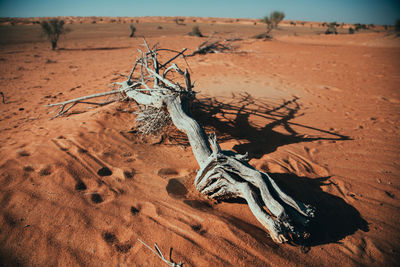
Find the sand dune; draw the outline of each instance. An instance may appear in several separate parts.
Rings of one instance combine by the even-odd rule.
[[[199,95],[193,116],[205,126],[207,132],[215,131],[223,148],[249,154],[253,166],[268,172],[285,191],[299,199],[317,207],[318,213],[312,227],[309,246],[276,245],[242,201],[216,203],[196,192],[193,182],[198,167],[185,136],[172,128],[162,138],[142,137],[137,134],[134,122],[134,103],[118,102],[101,107],[79,105],[67,116],[50,120],[54,113],[43,105],[108,90],[111,83],[122,79],[130,70],[142,42],[141,38],[128,38],[129,31],[122,25],[102,29],[99,25],[79,25],[60,42],[60,50],[53,52],[46,41],[9,36],[9,42],[2,41],[0,48],[1,91],[5,94],[6,104],[0,103],[0,263],[5,266],[162,266],[162,261],[137,239],[153,246],[155,241],[168,259],[172,247],[172,259],[187,266],[331,266],[339,264],[346,266],[395,266],[399,256],[399,139],[398,114],[400,99],[398,90],[400,62],[399,41],[378,32],[330,37],[316,34],[293,36],[290,29],[283,28],[273,41],[247,39],[263,26],[237,23],[214,25],[205,23],[203,27],[206,36],[216,29],[228,37],[234,33],[244,39],[238,43],[238,53],[198,55],[187,59]],[[146,36],[148,43],[179,50],[186,46],[191,52],[206,39],[184,36],[192,25],[178,26],[170,23],[158,30],[159,21],[136,25],[139,33]],[[14,26],[17,31],[24,31],[26,26]]]

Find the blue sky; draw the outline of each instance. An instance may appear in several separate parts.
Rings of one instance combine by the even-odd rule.
[[[144,0],[139,1],[135,0],[63,0],[0,0],[0,17],[32,17],[55,16],[188,16],[211,17],[254,18],[261,18],[274,10],[283,11],[286,15],[285,19],[292,20],[323,21],[332,21],[352,23],[394,24],[395,20],[400,18],[400,0],[239,0],[152,0],[148,1]]]

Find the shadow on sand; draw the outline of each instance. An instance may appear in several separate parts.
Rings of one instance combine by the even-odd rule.
[[[330,185],[329,177],[315,178],[300,177],[294,174],[272,173],[271,176],[284,191],[297,200],[312,205],[316,208],[316,215],[309,226],[310,238],[302,245],[313,246],[329,243],[335,243],[347,236],[353,234],[359,229],[365,232],[369,231],[368,223],[364,220],[356,209],[341,198],[323,191],[321,187]]]
[[[297,97],[282,101],[278,105],[273,101],[262,98],[256,99],[246,93],[235,95],[225,101],[221,101],[214,98],[206,98],[194,103],[194,118],[209,131],[216,131],[220,143],[234,139],[242,142],[232,148],[237,152],[243,154],[248,152],[250,158],[260,158],[265,154],[273,152],[280,146],[296,143],[309,142],[321,140],[332,140],[339,141],[352,140],[350,137],[333,132],[290,121],[303,114]],[[272,173],[271,176],[284,191],[296,199],[305,203],[313,205],[316,209],[316,215],[309,227],[311,237],[298,243],[309,247],[327,243],[338,242],[343,238],[354,233],[359,229],[369,231],[368,224],[354,207],[348,204],[341,198],[324,192],[321,187],[331,184],[329,177],[315,178],[300,177],[289,173]],[[249,228],[247,224],[241,223],[239,218],[226,218],[239,227]],[[305,129],[315,135],[304,135],[297,131]],[[237,203],[245,203],[241,200],[232,200]],[[258,126],[249,121],[257,121]],[[244,229],[248,233],[253,233],[248,229]],[[255,235],[254,238],[260,239]]]
[[[215,98],[204,98],[194,103],[194,109],[193,117],[202,125],[207,129],[212,128],[216,133],[219,141],[223,142],[231,140],[237,140],[241,143],[232,148],[237,152],[243,154],[248,152],[250,158],[259,158],[266,154],[271,153],[281,146],[289,144],[324,140],[341,141],[350,140],[352,139],[348,136],[290,121],[305,114],[301,112],[301,106],[298,102],[298,98],[294,97],[289,100],[270,100],[266,98],[253,98],[249,93],[243,93],[239,95],[233,95],[225,101],[218,100]],[[316,134],[308,135],[297,133],[301,129],[305,129]],[[250,120],[256,121],[258,125],[250,122]]]

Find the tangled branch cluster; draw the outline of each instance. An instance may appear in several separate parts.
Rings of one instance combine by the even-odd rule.
[[[140,108],[136,111],[134,113],[136,116],[135,120],[137,128],[137,132],[143,135],[151,135],[156,136],[160,134],[167,126],[171,125],[171,119],[169,113],[164,109],[159,109],[149,106],[145,106]]]

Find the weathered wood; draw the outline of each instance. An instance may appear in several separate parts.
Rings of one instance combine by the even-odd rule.
[[[215,134],[211,135],[208,139],[202,126],[188,114],[186,107],[194,97],[190,76],[187,70],[183,71],[175,64],[159,64],[157,57],[157,51],[151,50],[146,42],[147,53],[140,52],[141,56],[136,62],[127,80],[119,84],[119,88],[115,92],[120,93],[142,105],[154,108],[159,110],[157,114],[153,113],[149,120],[155,119],[162,110],[166,110],[175,126],[187,135],[194,155],[200,167],[195,179],[195,185],[197,190],[210,198],[220,200],[240,197],[246,200],[252,212],[257,219],[268,231],[271,237],[275,242],[280,243],[308,237],[307,226],[309,222],[314,216],[314,208],[298,201],[283,192],[268,174],[257,170],[248,163],[247,155],[240,155],[232,151],[222,151],[218,143]],[[167,75],[169,71],[174,71],[182,76],[185,83],[185,87],[168,79]],[[76,104],[81,100],[108,94],[103,93],[50,105],[54,106],[58,105],[63,107],[68,103]],[[140,77],[133,79],[137,64],[141,64]],[[146,127],[150,128],[154,125],[149,121]],[[152,88],[147,84],[153,82]],[[160,73],[163,68],[166,69]]]

